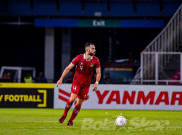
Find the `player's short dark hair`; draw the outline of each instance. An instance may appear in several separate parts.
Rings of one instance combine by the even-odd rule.
[[[85,45],[85,49],[88,47],[90,47],[90,45],[94,45],[94,43],[88,42],[86,42]]]

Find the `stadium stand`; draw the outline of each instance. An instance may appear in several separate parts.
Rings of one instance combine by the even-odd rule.
[[[182,68],[182,55],[181,51],[182,41],[182,5],[180,5],[180,6],[169,22],[166,26],[154,40],[141,52],[141,64],[134,78],[131,83],[132,84],[157,84],[162,83],[169,84],[167,83],[172,80],[170,78],[176,79],[171,75],[176,72],[178,67]],[[171,73],[170,75],[166,75],[166,73]],[[181,71],[180,74],[181,76]],[[179,79],[178,82],[179,84]]]
[[[180,77],[180,69],[175,73],[174,73],[170,80],[174,81],[172,80],[176,81],[178,82],[169,82],[170,85],[181,85],[182,83],[180,81],[179,83]]]

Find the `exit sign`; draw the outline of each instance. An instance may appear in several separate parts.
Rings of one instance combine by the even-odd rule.
[[[94,20],[90,19],[78,19],[78,27],[120,27],[120,22],[122,22],[118,19],[117,21],[117,19],[113,20],[109,19],[111,20],[107,19],[92,19]]]
[[[105,28],[163,28],[165,25],[164,20],[158,19],[77,19],[59,18],[36,18],[34,21],[34,26],[39,27],[67,27],[71,28],[76,27],[84,27],[89,28],[87,27]]]

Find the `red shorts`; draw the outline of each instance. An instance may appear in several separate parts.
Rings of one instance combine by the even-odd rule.
[[[82,87],[77,83],[76,83],[73,81],[71,89],[71,92],[77,95],[78,98],[81,99],[87,100],[88,98],[89,87]]]

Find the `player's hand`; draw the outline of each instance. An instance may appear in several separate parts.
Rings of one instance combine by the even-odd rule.
[[[93,91],[97,90],[98,84],[96,82],[93,86]]]
[[[57,83],[57,88],[58,86],[59,84],[61,87],[62,81],[63,80],[58,80]]]

